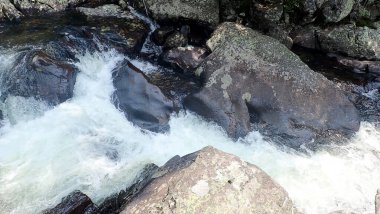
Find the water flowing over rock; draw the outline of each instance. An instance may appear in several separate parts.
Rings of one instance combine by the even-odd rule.
[[[139,6],[142,11],[147,10],[152,16],[156,20],[162,21],[169,20],[187,19],[196,21],[213,26],[216,26],[219,22],[219,4],[217,0],[146,0],[142,2],[139,0],[133,0],[132,2]]]
[[[28,97],[35,97],[46,101],[52,104],[57,104],[63,102],[72,97],[76,76],[78,71],[73,65],[66,62],[57,60],[51,57],[44,52],[39,50],[29,52],[20,57],[18,61],[13,68],[12,68],[6,73],[2,83],[3,90],[2,95],[10,95]]]
[[[250,29],[233,23],[225,23],[220,25],[208,42],[209,48],[213,51],[205,60],[196,71],[196,75],[201,75],[204,80],[204,87],[198,92],[189,96],[185,100],[185,106],[190,110],[221,125],[231,137],[237,138],[244,136],[251,130],[250,119],[258,129],[271,136],[279,136],[286,140],[292,147],[297,147],[314,139],[336,133],[349,135],[358,130],[359,126],[359,119],[357,111],[353,105],[339,89],[335,88],[333,84],[320,74],[314,72],[310,69],[295,55],[277,41]]]
[[[79,191],[74,191],[64,198],[62,200],[60,204],[49,210],[44,211],[43,213],[46,214],[99,214],[98,209],[88,196]]]
[[[256,166],[243,161],[237,157],[223,152],[210,147],[207,147],[199,151],[182,157],[177,156],[168,161],[155,175],[156,178],[141,191],[121,212],[122,214],[133,213],[241,213],[281,213],[285,214],[298,213],[287,193],[284,189],[275,182],[264,172]]]
[[[164,131],[168,129],[168,123],[171,113],[173,112],[174,106],[173,102],[164,95],[158,87],[150,83],[147,78],[142,72],[127,61],[123,61],[113,72],[113,82],[116,90],[113,96],[113,99],[116,106],[124,112],[128,120],[141,127],[153,131]]]

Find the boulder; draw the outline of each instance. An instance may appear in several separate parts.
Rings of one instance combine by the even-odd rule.
[[[0,21],[8,20],[11,21],[17,20],[21,17],[24,15],[19,11],[16,8],[10,1],[6,0],[0,0]]]
[[[142,4],[140,0],[132,0],[132,4],[133,3],[142,10],[150,13],[155,20],[162,21],[184,19],[196,21],[200,23],[206,24],[212,26],[216,26],[219,22],[219,0],[144,0]]]
[[[39,50],[34,50],[21,55],[18,59],[13,68],[5,73],[2,84],[5,90],[2,92],[2,96],[12,95],[26,97],[34,97],[45,101],[51,104],[57,104],[63,102],[72,97],[77,73],[79,72],[77,68],[71,64],[66,62],[57,60],[46,54],[46,52]]]
[[[82,3],[86,2],[86,0],[58,0],[60,1],[54,0],[40,0],[36,1],[32,0],[12,0],[12,1],[16,8],[18,8],[23,14],[28,15],[37,15],[42,13],[46,13],[57,12],[65,10],[67,8],[76,6]]]
[[[166,49],[170,49],[179,47],[183,47],[187,45],[188,43],[188,39],[187,35],[184,34],[179,31],[175,31],[175,32],[169,35],[168,36],[163,46],[165,50]]]
[[[42,213],[47,214],[99,214],[98,208],[96,206],[87,195],[79,191],[74,191],[67,196],[62,199],[61,203],[60,203],[52,209],[46,210]]]
[[[171,64],[176,66],[182,69],[184,72],[189,73],[195,70],[204,59],[206,58],[207,54],[207,50],[208,49],[199,47],[188,46],[186,47],[180,47],[172,49],[168,51],[163,54],[163,61],[164,61]]]
[[[320,47],[323,51],[331,53],[340,53],[351,57],[358,58],[364,58],[370,60],[380,60],[380,29],[373,29],[366,27],[358,27],[352,24],[347,24],[349,25],[345,25],[323,29],[317,31],[317,36]]]
[[[114,33],[124,38],[126,42],[127,50],[129,52],[136,53],[140,51],[149,33],[149,26],[142,20],[131,13],[128,9],[124,10],[119,6],[114,4],[106,4],[108,5],[99,6],[95,8],[91,8],[79,7],[76,10],[86,16],[88,21],[102,30],[102,32],[110,33]]]
[[[115,89],[113,96],[114,103],[118,108],[124,112],[127,119],[141,128],[156,132],[165,131],[169,128],[168,123],[170,116],[174,109],[174,105],[172,101],[166,97],[158,87],[150,83],[147,77],[142,72],[127,61],[122,61],[113,72],[113,82]]]
[[[355,3],[355,0],[328,0],[323,4],[322,8],[322,12],[326,22],[333,22],[335,23],[340,21],[349,15],[352,10]]]
[[[164,26],[159,28],[154,31],[151,37],[152,37],[152,41],[156,43],[156,44],[161,46],[164,45],[165,42],[169,35],[170,35],[175,32],[175,31],[174,27],[170,26]]]
[[[210,147],[207,147],[199,151],[182,157],[176,156],[166,163],[155,175],[156,178],[152,181],[128,204],[121,211],[122,214],[133,213],[281,213],[285,214],[298,213],[286,191],[274,181],[264,172],[256,166],[243,161],[237,157],[223,152]]]
[[[186,97],[184,101],[185,107],[212,121],[214,121],[225,129],[228,135],[234,138],[243,137],[251,130],[250,121],[266,135],[283,138],[282,142],[297,148],[302,144],[332,134],[339,134],[350,135],[359,129],[359,119],[357,111],[353,105],[342,92],[323,76],[313,71],[307,66],[294,54],[276,40],[245,27],[232,23],[222,23],[207,43],[212,52],[203,62],[195,72],[203,78],[205,84],[201,90]]]

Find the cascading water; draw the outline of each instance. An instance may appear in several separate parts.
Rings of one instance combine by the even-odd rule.
[[[189,112],[181,112],[172,116],[170,122],[170,131],[166,133],[152,133],[133,126],[111,102],[111,96],[114,90],[111,72],[117,63],[128,57],[111,50],[80,55],[76,64],[80,71],[77,77],[73,98],[53,108],[32,98],[10,97],[5,101],[1,108],[6,118],[0,130],[0,213],[26,214],[39,212],[58,203],[65,196],[74,190],[81,190],[92,198],[96,203],[100,203],[104,198],[127,187],[140,172],[146,163],[161,165],[175,155],[184,155],[210,145],[229,153],[235,154],[243,159],[259,166],[288,191],[290,196],[301,210],[309,214],[318,214],[343,209],[350,210],[360,213],[374,213],[374,194],[380,183],[380,128],[374,124],[363,122],[359,131],[347,145],[334,146],[333,141],[330,145],[308,154],[302,153],[286,148],[281,148],[266,140],[257,132],[252,132],[246,137],[235,142],[228,138],[221,128],[214,124],[205,121]],[[6,50],[0,50],[0,69],[1,73],[12,64],[17,53]],[[134,64],[147,72],[153,72],[155,67],[151,64],[132,60]]]

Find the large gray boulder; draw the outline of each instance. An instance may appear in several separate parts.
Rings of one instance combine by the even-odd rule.
[[[196,21],[213,26],[216,26],[219,22],[219,0],[147,0],[143,1],[137,0],[132,0],[133,3],[142,10],[150,13],[154,19],[159,21],[166,20],[170,20],[187,19]]]
[[[287,214],[298,213],[286,191],[274,181],[264,172],[256,166],[243,161],[237,157],[223,152],[210,147],[207,147],[199,151],[182,157],[176,156],[166,163],[155,175],[156,178],[150,183],[128,204],[121,211],[122,214],[136,213],[278,213]]]
[[[352,10],[355,3],[355,0],[328,0],[323,4],[322,9],[324,17],[325,17],[325,21],[330,22],[338,22],[340,21],[349,15]]]
[[[320,137],[324,137],[333,134],[345,134],[349,135],[358,130],[359,126],[359,118],[356,109],[343,93],[336,88],[333,83],[320,74],[314,72],[309,68],[294,54],[276,40],[245,27],[232,23],[224,23],[217,28],[212,37],[207,43],[212,52],[205,60],[196,71],[196,74],[202,76],[204,80],[204,86],[199,92],[189,95],[184,102],[187,108],[210,120],[214,121],[225,129],[229,136],[236,138],[245,136],[251,130],[250,121],[267,135],[289,139],[291,146],[296,147]]]
[[[340,53],[356,58],[363,58],[371,60],[380,60],[380,29],[374,29],[366,27],[358,27],[352,24],[333,27],[322,30],[318,30],[316,34],[320,45],[320,47],[323,51],[336,53]]]

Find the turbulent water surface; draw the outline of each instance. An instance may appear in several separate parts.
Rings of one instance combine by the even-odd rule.
[[[111,96],[114,91],[111,72],[118,62],[127,57],[112,51],[85,54],[78,56],[79,60],[76,64],[81,71],[78,75],[73,98],[53,108],[32,98],[8,97],[0,106],[4,113],[5,118],[0,130],[0,213],[26,214],[39,212],[58,203],[61,199],[72,191],[78,189],[89,195],[96,203],[100,203],[104,198],[126,187],[139,173],[145,164],[150,163],[161,165],[175,155],[185,155],[209,145],[238,156],[257,165],[264,170],[287,190],[299,209],[310,214],[326,213],[330,211],[346,209],[362,213],[374,213],[374,194],[380,186],[380,128],[374,124],[363,122],[359,132],[347,145],[331,146],[309,154],[301,153],[273,145],[270,141],[264,140],[260,133],[252,132],[245,138],[235,142],[228,138],[221,128],[188,112],[183,112],[173,115],[170,124],[171,130],[167,133],[151,133],[134,126],[124,116],[111,102]],[[14,61],[17,53],[4,49],[0,50],[0,72],[4,72]],[[148,72],[154,72],[154,66],[140,61],[131,61],[137,66]]]

